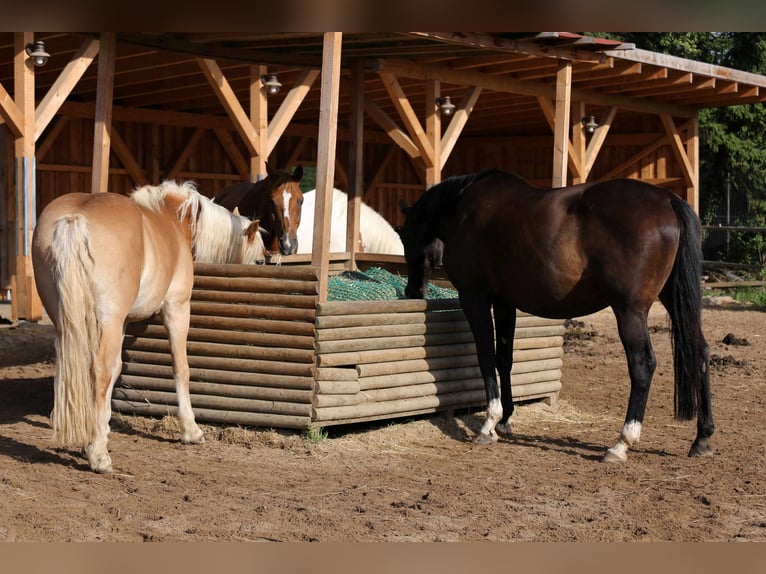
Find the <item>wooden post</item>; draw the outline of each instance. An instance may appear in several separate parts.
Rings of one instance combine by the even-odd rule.
[[[574,153],[574,159],[579,165],[578,173],[573,176],[573,184],[583,183],[588,178],[584,168],[586,153],[586,146],[587,144],[585,131],[580,119],[585,116],[586,110],[584,102],[578,102],[573,105],[577,112],[572,122],[572,145]]]
[[[356,270],[356,246],[358,242],[360,230],[360,219],[363,190],[364,100],[364,64],[362,59],[358,59],[353,62],[351,73],[351,101],[350,128],[351,142],[349,148],[349,176],[347,222],[347,235],[346,250],[352,254],[348,267],[352,270]]]
[[[250,177],[252,183],[266,177],[266,172],[268,129],[268,100],[263,85],[262,77],[268,72],[265,65],[251,65],[250,70],[250,118],[258,141],[255,147],[261,152],[250,157]]]
[[[331,216],[336,146],[342,32],[324,32],[323,57],[321,76],[321,89],[318,140],[315,221],[313,237],[313,244],[316,248],[312,250],[312,266],[319,267],[319,301],[327,301],[328,292],[329,250]]]
[[[426,164],[425,170],[426,178],[426,188],[430,187],[441,181],[441,168],[442,164],[441,159],[441,116],[436,101],[440,96],[440,82],[437,80],[426,82],[425,91],[425,105],[426,137],[432,148],[434,161],[432,165]]]
[[[91,193],[105,192],[108,190],[109,160],[111,141],[111,129],[114,77],[116,42],[116,35],[112,32],[101,32],[101,38],[98,65],[96,106],[95,113],[93,163]]]
[[[15,33],[14,44],[15,51],[14,62],[15,102],[20,114],[20,135],[15,138],[16,191],[16,259],[15,274],[12,280],[12,320],[23,318],[32,321],[40,320],[42,316],[41,303],[36,291],[31,258],[31,248],[32,236],[36,222],[36,175],[35,152],[35,99],[33,63],[26,53],[25,46],[35,40],[32,32]]]
[[[572,70],[571,61],[565,60],[559,60],[556,82],[555,117],[554,134],[553,164],[552,187],[564,187],[567,183],[568,149],[569,143]]]
[[[692,173],[691,178],[692,182],[691,186],[687,187],[687,200],[699,215],[699,120],[697,115],[689,120],[686,146],[687,154]]]

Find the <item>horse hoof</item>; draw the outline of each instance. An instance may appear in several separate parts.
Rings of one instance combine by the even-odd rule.
[[[203,432],[198,428],[198,432],[182,437],[182,444],[205,444],[205,438]]]
[[[706,442],[695,443],[692,446],[688,454],[689,457],[699,457],[712,456],[714,453],[714,449]]]
[[[105,474],[113,472],[113,469],[111,459],[108,454],[105,456],[99,457],[99,459],[91,462],[91,469],[96,473],[101,474]]]
[[[621,455],[612,449],[608,449],[602,458],[602,462],[613,463],[623,463],[627,461],[627,456],[624,454]]]
[[[480,433],[473,440],[473,444],[484,445],[488,445],[497,442],[497,437],[494,433],[492,435]]]
[[[496,431],[500,434],[504,436],[510,436],[512,435],[512,431],[511,424],[509,423],[507,424],[498,424],[496,427]]]

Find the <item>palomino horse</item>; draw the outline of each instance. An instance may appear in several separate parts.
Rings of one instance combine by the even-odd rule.
[[[397,232],[382,216],[368,205],[362,201],[360,216],[360,230],[361,250],[365,252],[400,255],[404,255],[404,248]],[[335,188],[333,191],[331,227],[330,252],[346,252],[347,215],[348,195]],[[314,214],[315,209],[316,189],[305,192],[302,213],[302,222],[298,229],[298,253],[312,253]]]
[[[695,456],[712,454],[709,438],[714,432],[709,379],[709,350],[701,330],[701,241],[699,220],[690,206],[672,192],[635,180],[623,179],[556,189],[536,189],[520,178],[494,169],[480,173],[450,178],[428,189],[412,207],[401,206],[407,218],[401,231],[409,273],[406,296],[422,299],[428,276],[425,252],[435,237],[444,241],[443,267],[455,287],[472,330],[488,402],[487,419],[474,441],[487,444],[498,439],[494,428],[502,420],[499,430],[509,432],[513,407],[510,378],[516,309],[548,318],[570,318],[612,307],[627,359],[631,388],[627,413],[619,441],[603,456],[605,461],[626,461],[628,448],[639,441],[650,384],[656,364],[647,326],[648,309],[658,297],[671,317],[675,373],[675,416],[682,421],[697,417],[697,435],[688,455]],[[493,343],[491,309],[494,309],[495,349]],[[501,377],[499,396],[495,368]]]
[[[32,258],[37,289],[56,330],[56,365],[54,381],[54,406],[51,416],[54,440],[64,445],[84,448],[91,468],[97,472],[111,472],[112,464],[107,448],[113,386],[122,369],[121,348],[126,322],[145,319],[158,311],[169,334],[183,443],[204,443],[203,433],[195,421],[189,397],[189,371],[186,350],[193,276],[193,259],[210,262],[252,263],[264,258],[264,248],[257,223],[231,213],[198,193],[190,181],[179,185],[168,180],[158,187],[146,186],[135,191],[131,197],[110,193],[91,194],[73,193],[58,197],[45,207],[34,230]]]
[[[301,209],[303,198],[299,183],[303,176],[303,167],[299,164],[292,173],[282,170],[272,170],[266,163],[267,177],[255,183],[241,182],[228,186],[215,196],[214,201],[232,211],[237,209],[239,214],[252,219],[260,219],[260,230],[267,235],[266,247],[269,254],[291,255],[295,253],[298,247],[297,232],[301,219]]]

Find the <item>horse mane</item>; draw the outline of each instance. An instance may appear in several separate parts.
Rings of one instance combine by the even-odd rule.
[[[144,186],[134,191],[131,197],[137,204],[154,211],[159,210],[168,196],[174,196],[181,201],[177,211],[179,220],[189,219],[195,261],[217,263],[235,263],[243,261],[243,234],[251,222],[248,218],[234,214],[211,199],[199,193],[194,182],[186,181],[179,183],[167,179],[158,186]],[[255,239],[255,249],[262,241],[259,230]]]

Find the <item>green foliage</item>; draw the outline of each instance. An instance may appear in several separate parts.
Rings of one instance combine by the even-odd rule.
[[[308,444],[319,444],[328,439],[329,433],[327,430],[321,427],[309,426],[304,433],[304,437]]]
[[[707,223],[716,222],[716,216],[726,213],[727,201],[733,200],[747,215],[732,223],[745,226],[763,226],[766,221],[766,105],[758,103],[724,108],[700,109],[700,209],[703,220]],[[766,32],[637,32],[633,33],[592,33],[599,36],[634,43],[637,48],[654,51],[758,74],[766,74]],[[737,236],[735,241],[738,260],[744,262],[763,262],[765,249],[763,235],[750,233]]]

